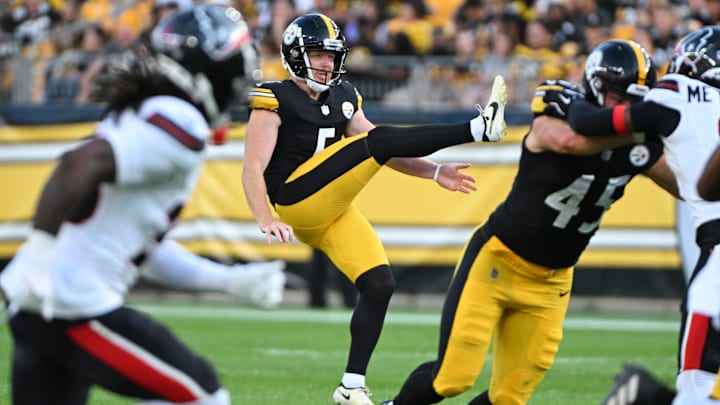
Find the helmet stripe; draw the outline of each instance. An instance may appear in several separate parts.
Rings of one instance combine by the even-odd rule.
[[[635,54],[636,59],[638,63],[638,85],[645,86],[648,72],[648,66],[647,61],[645,55],[640,46],[636,43],[630,42],[632,48]]]
[[[337,33],[335,31],[332,20],[331,20],[327,17],[321,14],[319,14],[319,15],[325,24],[328,32],[329,36],[330,39],[334,39],[337,37]]]

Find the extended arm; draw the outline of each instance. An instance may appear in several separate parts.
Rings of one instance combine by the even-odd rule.
[[[459,171],[469,167],[470,165],[466,163],[449,163],[441,165],[426,158],[404,158],[397,157],[389,160],[385,165],[399,172],[409,175],[422,178],[433,179],[442,187],[452,191],[459,191],[465,193],[476,190],[474,177]],[[376,127],[374,124],[367,119],[362,109],[359,109],[353,116],[346,129],[346,136],[355,136],[370,131]]]
[[[679,112],[650,101],[639,102],[631,105],[620,105],[610,108],[599,107],[579,99],[570,106],[568,117],[568,121],[572,129],[584,135],[591,136],[614,134],[631,134],[637,131],[655,134],[668,135],[676,128],[680,118]]]
[[[563,154],[588,155],[596,153],[632,142],[632,137],[615,135],[588,137],[580,135],[571,129],[569,124],[565,121],[557,118],[541,115],[534,119],[529,133],[525,140],[526,146],[530,151],[537,153],[548,151]]]
[[[720,146],[718,146],[709,159],[699,179],[697,186],[698,192],[701,198],[710,201],[716,201],[720,200]]]
[[[276,113],[268,110],[253,110],[248,121],[245,142],[245,152],[243,164],[242,183],[249,206],[262,232],[266,234],[268,243],[271,243],[273,235],[280,242],[287,242],[293,239],[293,229],[288,225],[276,220],[273,216],[267,198],[267,189],[264,178],[264,172],[268,165],[277,142],[278,130],[281,124],[280,116]]]

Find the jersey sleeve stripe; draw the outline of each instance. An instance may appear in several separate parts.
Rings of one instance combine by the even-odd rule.
[[[679,86],[677,81],[673,80],[661,80],[657,85],[658,89],[659,88],[670,90],[675,92],[679,92]]]
[[[177,141],[187,148],[194,151],[202,151],[206,143],[203,140],[196,138],[162,114],[156,113],[147,118],[147,120],[150,124],[154,125],[173,137]]]
[[[263,109],[267,110],[276,111],[279,109],[279,102],[276,97],[272,90],[260,88],[254,88],[249,92],[250,100],[250,109]]]

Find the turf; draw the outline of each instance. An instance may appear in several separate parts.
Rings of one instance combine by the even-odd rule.
[[[340,309],[314,310],[289,306],[270,312],[245,308],[232,304],[192,300],[135,301],[133,304],[157,317],[193,348],[210,359],[218,369],[222,381],[232,394],[234,404],[312,405],[332,404],[330,396],[342,373],[349,339],[348,331],[349,311]],[[666,383],[672,384],[674,372],[678,321],[675,314],[661,315],[571,312],[566,323],[565,336],[554,365],[530,401],[534,405],[572,405],[599,404],[612,383],[613,377],[624,362],[635,362],[645,366]],[[368,382],[376,403],[392,397],[410,371],[419,363],[433,358],[437,342],[438,309],[412,310],[392,308],[368,372]],[[0,403],[10,403],[8,370],[11,344],[6,324],[0,326]],[[486,367],[475,387],[463,395],[441,402],[445,404],[463,404],[487,387],[488,367]],[[92,392],[91,404],[123,405],[135,403],[98,389]]]

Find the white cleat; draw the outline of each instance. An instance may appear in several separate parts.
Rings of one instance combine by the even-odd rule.
[[[286,278],[284,271],[286,264],[283,260],[276,260],[267,262],[258,262],[236,265],[230,271],[225,289],[228,294],[232,295],[253,306],[265,309],[274,309],[282,302]]]
[[[373,405],[373,402],[368,398],[372,395],[367,387],[347,388],[340,384],[334,392],[333,397],[334,403],[337,405]]]
[[[484,130],[482,134],[482,142],[497,142],[503,139],[506,134],[506,123],[504,117],[504,110],[508,100],[506,83],[501,75],[495,76],[491,92],[485,107],[483,109],[479,104],[474,107],[479,111],[479,115],[484,121]]]

